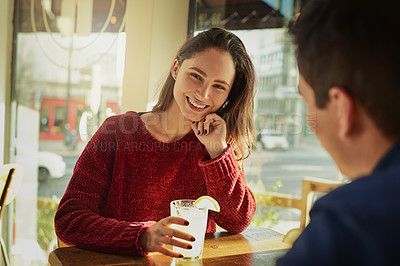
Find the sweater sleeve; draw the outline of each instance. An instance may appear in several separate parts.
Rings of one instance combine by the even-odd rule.
[[[89,142],[79,158],[76,164],[73,175],[64,195],[61,200],[55,216],[55,229],[57,237],[67,244],[81,248],[103,252],[118,253],[140,255],[146,255],[146,252],[142,250],[140,240],[143,233],[155,222],[153,221],[135,222],[121,221],[115,219],[102,216],[102,211],[105,205],[111,181],[116,146],[115,139],[115,131],[117,120],[109,117],[102,125]]]
[[[253,194],[247,185],[243,169],[240,168],[238,163],[234,156],[234,152],[230,145],[229,145],[225,152],[220,156],[208,161],[206,157],[199,161],[199,165],[205,177],[207,190],[207,194],[217,200],[220,206],[220,213],[212,212],[211,215],[217,224],[229,232],[234,233],[240,233],[248,227],[254,215],[256,207],[255,199]]]

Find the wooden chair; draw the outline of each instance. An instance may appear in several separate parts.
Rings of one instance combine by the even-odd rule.
[[[304,229],[309,222],[309,213],[313,203],[314,203],[315,199],[313,199],[313,194],[316,192],[327,193],[346,183],[335,180],[331,180],[313,177],[305,177],[302,182],[302,202],[300,222],[300,227]]]
[[[272,201],[274,205],[282,207],[295,208],[301,210],[300,223],[300,228],[305,228],[309,221],[309,212],[314,202],[313,198],[313,194],[316,192],[327,193],[340,186],[344,184],[342,181],[331,180],[313,177],[305,177],[302,181],[302,196],[300,197],[279,193],[273,192],[268,192],[268,195],[272,196]]]
[[[1,219],[4,209],[6,205],[6,201],[9,187],[10,187],[13,176],[15,169],[14,167],[9,167],[8,172],[2,191],[0,201],[0,219]],[[0,241],[1,249],[5,265],[7,266],[11,264],[10,263],[8,259],[8,255],[4,241],[2,237],[0,237]],[[8,167],[6,166],[1,166],[4,167]]]
[[[313,203],[314,203],[316,198],[314,194],[317,192],[323,193],[327,193],[340,186],[344,184],[344,182],[313,177],[305,177],[302,181],[302,196],[300,197],[279,193],[272,192],[268,192],[268,195],[272,197],[271,202],[276,206],[294,208],[301,210],[300,221],[300,227],[289,230],[283,238],[283,242],[292,245],[297,238],[299,237],[303,230],[309,222],[309,213]]]
[[[63,242],[58,238],[57,239],[57,243],[59,248],[62,247],[69,247],[69,245],[68,245]]]

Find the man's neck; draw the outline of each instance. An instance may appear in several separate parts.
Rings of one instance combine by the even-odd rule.
[[[358,140],[355,141],[353,146],[349,145],[346,150],[351,154],[351,159],[348,155],[348,161],[345,172],[348,172],[347,176],[351,179],[354,180],[364,176],[370,175],[378,164],[389,151],[395,144],[394,142],[390,140],[383,136],[381,132],[377,130],[370,130],[367,134],[363,136]]]

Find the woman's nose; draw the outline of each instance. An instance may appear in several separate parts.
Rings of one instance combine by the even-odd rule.
[[[206,85],[204,85],[200,87],[196,90],[196,93],[200,100],[201,99],[208,99],[210,92],[210,86]]]

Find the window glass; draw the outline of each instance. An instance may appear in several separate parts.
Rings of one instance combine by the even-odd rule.
[[[65,129],[66,123],[66,108],[62,106],[56,106],[54,110],[54,125],[52,128],[52,132],[55,133],[63,133],[61,132]]]
[[[11,161],[16,162],[22,166],[24,174],[24,181],[14,205],[14,222],[10,226],[13,232],[10,250],[15,265],[47,265],[48,252],[55,247],[54,219],[55,209],[69,182],[76,161],[87,142],[100,125],[108,116],[119,113],[125,54],[125,20],[126,0],[82,0],[78,1],[66,0],[22,0],[14,2],[17,16],[14,24],[16,33],[14,59],[12,113],[15,134],[11,139],[12,155]]]
[[[251,226],[256,227],[271,227],[283,233],[294,227],[299,227],[300,221],[300,210],[272,206],[271,195],[276,192],[297,197],[301,196],[303,178],[310,176],[328,179],[338,179],[342,178],[331,159],[314,136],[307,124],[306,107],[297,90],[298,73],[291,37],[288,33],[288,24],[294,19],[302,1],[290,0],[279,8],[278,1],[250,1],[246,0],[232,1],[220,1],[203,0],[197,1],[194,33],[212,27],[222,27],[230,30],[238,36],[244,43],[253,61],[255,67],[257,80],[256,85],[254,118],[257,132],[257,142],[252,154],[245,162],[245,171],[247,180],[256,197],[257,205],[257,210]]]
[[[40,109],[40,132],[48,132],[49,130],[49,108],[48,106],[44,106],[44,107]]]

